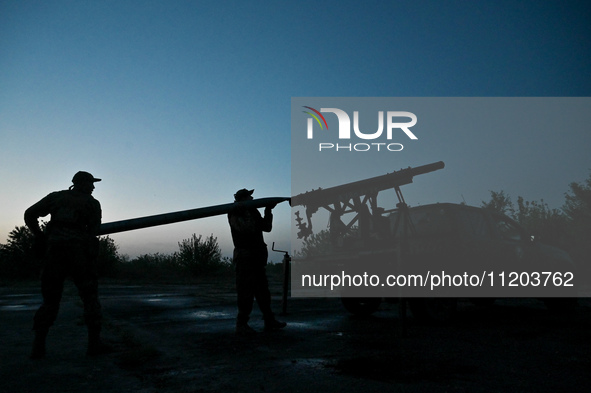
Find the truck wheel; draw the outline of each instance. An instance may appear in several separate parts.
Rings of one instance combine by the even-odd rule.
[[[365,316],[370,315],[378,309],[381,302],[381,298],[356,298],[342,297],[341,301],[346,310],[351,313],[355,315],[361,316]]]
[[[456,313],[457,307],[457,299],[453,298],[414,298],[412,299],[408,299],[408,303],[411,311],[415,318],[416,318],[422,322],[431,323],[442,323],[447,322],[453,319]]]

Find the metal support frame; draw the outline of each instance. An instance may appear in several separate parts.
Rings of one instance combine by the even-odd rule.
[[[283,276],[282,299],[282,311],[281,315],[287,315],[287,305],[289,286],[290,270],[291,258],[288,252],[283,250],[276,250],[274,247],[275,243],[273,241],[272,246],[272,251],[284,253],[282,262],[283,268]]]
[[[365,233],[366,223],[374,223],[374,231],[378,226],[377,218],[387,212],[377,206],[377,197],[380,191],[391,189],[395,190],[398,201],[396,208],[389,211],[398,211],[394,228],[394,235],[398,234],[397,261],[398,271],[402,271],[402,267],[410,249],[409,236],[415,232],[409,213],[409,209],[400,190],[400,186],[412,183],[414,176],[427,173],[444,168],[444,163],[440,161],[435,163],[413,168],[402,169],[388,174],[325,189],[320,188],[294,196],[291,200],[291,206],[305,206],[307,222],[303,223],[298,210],[295,214],[298,230],[298,238],[306,238],[313,234],[311,216],[321,208],[325,209],[330,213],[329,224],[330,232],[333,243],[345,234],[350,233],[354,224],[358,222],[361,238],[370,232]],[[406,336],[406,322],[407,306],[401,286],[399,288],[399,310],[402,323],[402,334]],[[357,213],[348,223],[344,223],[341,218],[346,213]]]
[[[398,238],[397,257],[397,263],[398,271],[401,271],[405,257],[409,250],[409,236],[415,233],[414,226],[410,218],[409,209],[405,201],[399,186],[395,186],[395,190],[399,202],[397,205],[398,213],[394,228],[394,233],[399,234]],[[403,292],[403,288],[399,286],[399,315],[401,319],[401,325],[402,335],[406,337],[407,331],[407,304]]]

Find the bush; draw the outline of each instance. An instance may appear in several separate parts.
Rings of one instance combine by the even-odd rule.
[[[227,258],[222,258],[221,250],[217,242],[217,238],[211,235],[205,239],[200,235],[193,234],[191,238],[182,241],[178,243],[179,247],[179,251],[175,255],[178,265],[188,271],[191,275],[198,276],[214,273],[219,273],[227,270],[231,265]]]
[[[182,275],[174,255],[167,255],[156,253],[154,254],[143,254],[130,261],[124,259],[119,266],[117,272],[117,277],[124,279],[145,279],[159,281],[171,278],[181,277]]]
[[[0,244],[0,278],[7,279],[27,279],[38,278],[40,270],[40,262],[33,249],[34,245],[34,237],[31,231],[24,226],[14,228],[9,234],[7,244]]]
[[[108,236],[104,237],[100,237],[99,240],[98,265],[98,272],[99,277],[116,277],[120,263],[121,265],[122,259],[118,252],[118,247],[113,240]]]
[[[315,256],[326,255],[330,253],[332,249],[332,245],[331,235],[329,230],[324,229],[315,234],[313,234],[304,239],[301,250],[294,252],[294,257],[303,259]]]

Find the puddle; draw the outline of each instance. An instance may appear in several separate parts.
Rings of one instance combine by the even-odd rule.
[[[156,304],[163,307],[174,307],[176,308],[185,306],[188,307],[193,304],[194,300],[193,298],[171,294],[152,294],[148,295],[139,295],[134,298],[147,303]]]
[[[299,321],[292,321],[287,323],[289,327],[303,330],[326,331],[333,330],[334,326],[334,320],[330,320],[326,319],[327,320],[315,320],[307,322]],[[342,332],[336,332],[335,335],[342,335]]]
[[[289,327],[292,328],[307,330],[314,328],[317,330],[317,326],[315,323],[303,322],[289,322]]]
[[[0,297],[0,310],[7,311],[13,311],[36,310],[42,302],[40,294],[7,294]]]
[[[40,306],[38,305],[16,304],[18,305],[10,305],[0,306],[0,310],[7,311],[24,311],[35,310]]]
[[[289,361],[290,364],[297,367],[307,368],[320,369],[324,369],[330,366],[334,363],[327,359],[323,358],[300,358],[296,359],[293,359]]]
[[[21,297],[31,297],[38,296],[38,294],[36,293],[34,293],[29,294],[10,294],[2,295],[2,297],[10,298]]]
[[[190,318],[197,319],[220,319],[234,317],[234,314],[231,314],[227,312],[217,311],[200,310],[195,312],[190,313]]]

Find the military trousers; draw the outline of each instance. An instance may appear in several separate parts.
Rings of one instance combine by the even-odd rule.
[[[60,242],[58,243],[50,243],[45,257],[43,269],[41,275],[41,289],[43,302],[34,317],[33,330],[42,332],[48,330],[53,324],[57,317],[64,287],[64,281],[70,277],[76,286],[84,308],[84,320],[90,332],[100,330],[102,316],[101,307],[98,297],[98,281],[93,262],[85,245],[74,242]]]
[[[238,312],[237,319],[237,324],[239,325],[247,323],[253,308],[254,299],[255,300],[265,320],[274,320],[274,314],[271,309],[271,296],[268,285],[265,266],[241,266],[238,260],[236,268],[236,284]]]

